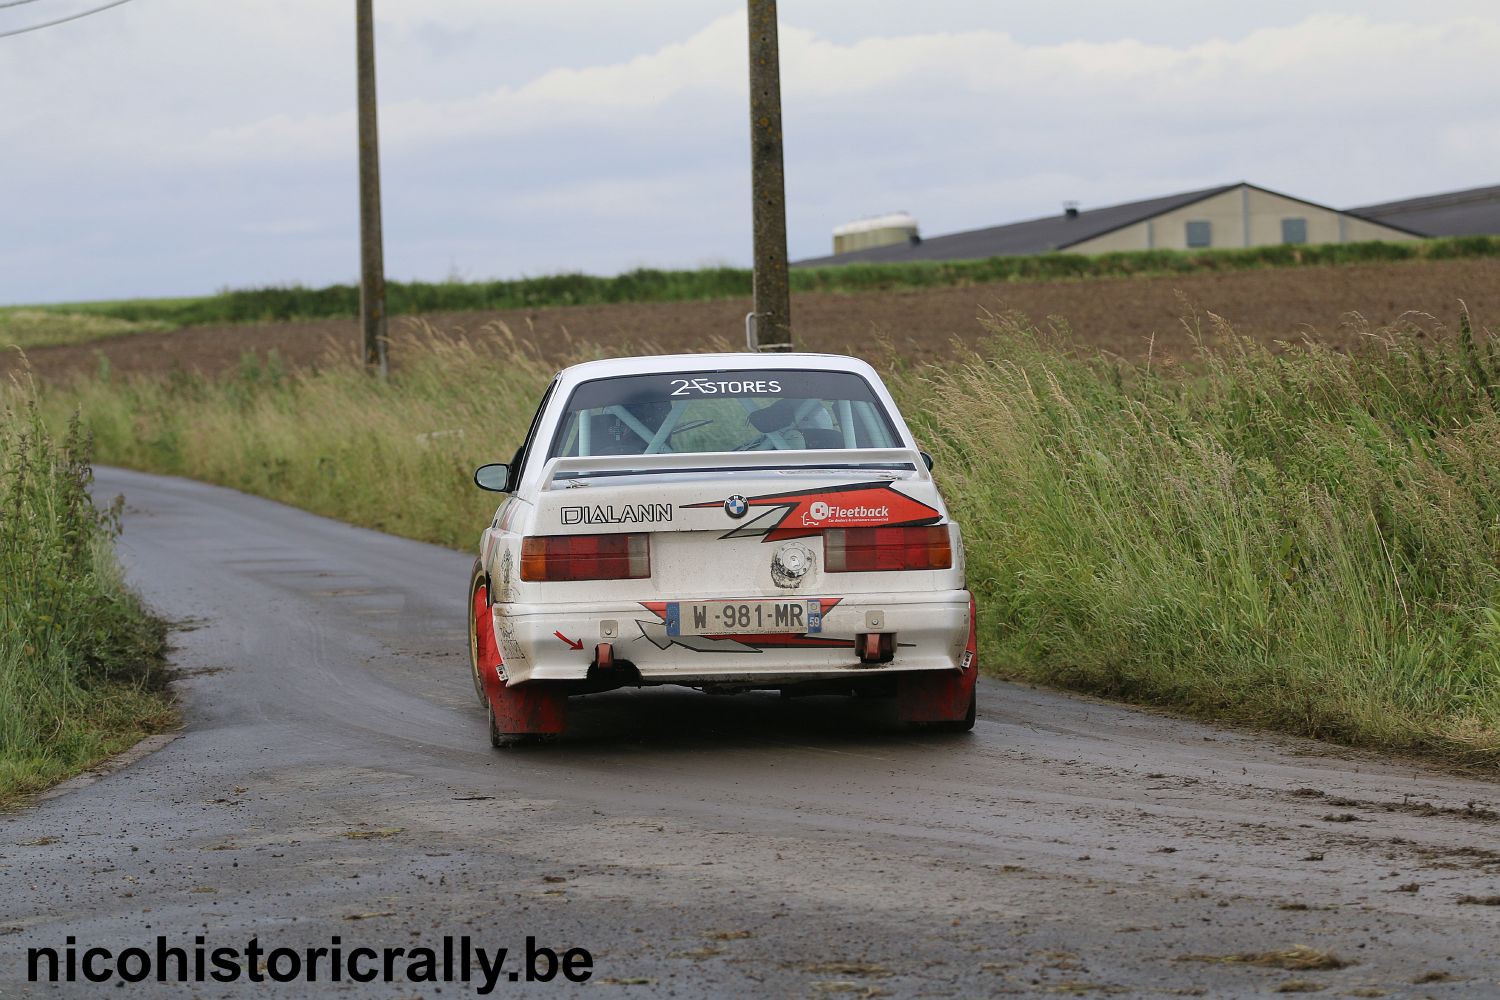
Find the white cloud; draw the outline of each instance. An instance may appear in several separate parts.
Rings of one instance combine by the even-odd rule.
[[[247,222],[239,228],[245,235],[258,237],[267,236],[274,237],[305,236],[327,231],[329,227],[325,221],[312,218],[286,218]]]
[[[986,102],[1005,119],[1036,123],[1095,115],[1104,109],[1173,120],[1252,106],[1262,119],[1303,114],[1314,94],[1316,113],[1323,116],[1454,98],[1453,79],[1481,79],[1492,53],[1500,49],[1500,22],[1475,18],[1423,24],[1374,23],[1361,16],[1315,15],[1293,26],[1256,31],[1238,41],[1213,40],[1182,47],[1150,45],[1132,39],[1026,46],[1004,32],[984,31],[865,39],[850,45],[835,44],[792,24],[782,29],[784,87],[789,108],[881,97],[905,108],[944,95],[969,114]],[[676,100],[712,98],[727,115],[745,95],[744,17],[726,15],[684,40],[626,61],[598,66],[555,68],[526,83],[457,98],[392,100],[382,102],[382,137],[385,148],[464,138],[524,135],[535,131],[627,124],[658,130],[680,124],[660,113]],[[135,149],[147,155],[186,156],[214,161],[296,160],[347,155],[354,127],[351,109],[322,114],[279,113],[216,127],[165,148]]]
[[[1432,0],[1416,20],[1387,0],[1325,0],[1313,14],[1287,0],[1211,15],[1202,4],[1158,0],[1149,22],[1114,5],[1062,0],[1023,14],[952,0],[868,0],[857,23],[833,0],[783,5],[781,35],[792,253],[823,253],[829,228],[846,219],[901,206],[917,214],[928,234],[1045,214],[1067,197],[1095,205],[1244,178],[1338,205],[1493,181],[1498,127],[1491,55],[1500,49],[1500,18],[1484,3]],[[56,29],[2,41],[0,130],[19,210],[0,240],[0,301],[51,295],[161,293],[298,277],[312,284],[350,274],[355,209],[352,28],[344,5],[268,0],[224,4],[151,0]],[[748,257],[745,27],[734,1],[668,0],[650,6],[581,0],[532,5],[475,0],[377,0],[388,257],[395,276],[512,273]],[[76,265],[67,271],[24,263],[52,258],[65,245]],[[78,244],[81,231],[111,237]]]
[[[381,128],[383,148],[479,136],[519,136],[535,130],[617,124],[629,117],[649,114],[681,95],[715,93],[731,97],[747,93],[744,68],[736,60],[744,48],[744,17],[735,15],[720,19],[686,40],[619,64],[553,69],[519,87],[502,87],[472,96],[442,100],[418,99],[381,102]],[[181,151],[187,155],[221,162],[248,158],[291,159],[346,154],[355,129],[352,109],[331,114],[298,116],[284,114],[210,130],[197,144]],[[645,123],[659,127],[660,120]]]

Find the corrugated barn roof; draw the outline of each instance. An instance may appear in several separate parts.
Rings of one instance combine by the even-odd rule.
[[[1021,222],[924,239],[919,242],[876,247],[829,256],[798,261],[796,266],[813,266],[862,262],[900,262],[922,260],[942,261],[1044,253],[1058,250],[1241,186],[1231,184],[1212,188],[1088,210],[1079,210]]]
[[[1370,205],[1347,210],[1351,214],[1385,224],[1398,226],[1429,236],[1500,235],[1500,186],[1489,186]]]

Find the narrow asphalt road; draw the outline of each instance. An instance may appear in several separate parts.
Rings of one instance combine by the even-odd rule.
[[[982,682],[974,734],[942,737],[900,731],[885,702],[711,695],[667,689],[599,695],[574,702],[570,734],[548,746],[493,752],[467,676],[464,596],[470,556],[350,527],[217,487],[115,470],[99,470],[99,493],[128,498],[121,552],[132,584],[173,621],[186,727],[175,743],[97,782],[0,819],[0,996],[95,994],[99,987],[27,983],[27,948],[152,947],[158,934],[177,946],[293,948],[439,948],[444,934],[511,951],[493,995],[722,996],[1254,995],[1319,989],[1331,996],[1488,996],[1500,991],[1500,905],[1500,788],[1305,741],[1221,729],[1014,685]],[[132,984],[112,995],[472,997],[475,983],[327,983],[312,984]],[[587,948],[594,959],[588,984],[510,982],[529,936],[550,949]],[[1343,967],[1298,971],[1240,959],[1302,946],[1330,953]]]

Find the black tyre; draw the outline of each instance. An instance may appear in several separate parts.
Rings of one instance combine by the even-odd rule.
[[[484,687],[484,682],[480,672],[477,610],[479,595],[483,592],[488,606],[488,579],[480,560],[476,558],[474,565],[468,592],[468,624],[471,677],[475,692],[480,704],[488,708],[489,702]],[[491,723],[493,728],[493,716],[491,712]]]

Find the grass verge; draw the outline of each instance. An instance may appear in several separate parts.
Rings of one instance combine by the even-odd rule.
[[[173,723],[176,714],[164,689],[160,663],[165,631],[124,586],[111,547],[119,522],[118,509],[96,511],[88,492],[91,474],[87,436],[76,421],[59,441],[47,432],[28,387],[18,384],[0,393],[0,805],[5,805],[86,768]]]
[[[345,521],[453,547],[469,546],[494,509],[492,498],[471,486],[475,465],[511,457],[555,368],[505,335],[481,348],[463,339],[438,336],[429,330],[406,341],[401,370],[386,383],[369,378],[349,352],[331,354],[313,370],[287,371],[273,353],[266,361],[248,354],[234,375],[217,379],[181,373],[166,377],[106,375],[77,380],[47,400],[55,423],[76,407],[83,413],[99,454],[110,463],[205,480],[275,499]]]
[[[1218,330],[1191,372],[1077,356],[1055,338],[1014,320],[996,324],[987,349],[948,369],[893,370],[889,376],[920,439],[936,454],[944,491],[965,531],[972,585],[980,597],[984,663],[999,674],[1359,745],[1425,752],[1493,766],[1500,749],[1500,369],[1495,342],[1463,327],[1458,337],[1419,340],[1394,331],[1372,332],[1364,349],[1348,355],[1307,344],[1275,353]],[[83,380],[50,401],[57,415],[78,404],[110,461],[219,482],[365,525],[461,548],[471,545],[494,503],[469,484],[474,465],[510,456],[552,369],[514,344],[491,347],[433,336],[399,376],[380,384],[337,357],[315,370],[290,374],[255,362],[219,381],[185,376]]]
[[[1045,281],[1425,260],[1500,257],[1500,237],[1475,236],[1427,240],[1311,245],[1285,245],[1197,251],[1155,250],[1098,254],[1054,253],[960,261],[865,264],[791,269],[792,290],[799,292],[859,292],[961,286],[1010,281]],[[694,270],[641,269],[609,277],[574,274],[475,282],[387,282],[388,312],[393,315],[640,302],[667,302],[750,296],[751,271],[720,266]],[[171,299],[146,299],[28,307],[26,313],[59,312],[177,328],[187,325],[298,320],[356,316],[359,299],[358,285],[333,285],[322,288],[290,286],[227,290],[211,296]],[[6,311],[0,310],[1,331]]]
[[[88,342],[121,335],[172,329],[173,325],[159,319],[147,320],[131,320],[97,313],[43,309],[0,309],[0,350],[15,348],[25,349]]]
[[[1432,345],[1387,331],[1350,356],[1310,344],[1277,354],[1222,330],[1191,377],[1083,358],[1050,348],[1023,326],[1000,326],[988,351],[915,387],[917,414],[965,527],[971,581],[985,601],[982,629],[988,662],[1004,674],[1301,734],[1494,764],[1500,757],[1500,363],[1494,339],[1477,342],[1465,318],[1460,335]]]

